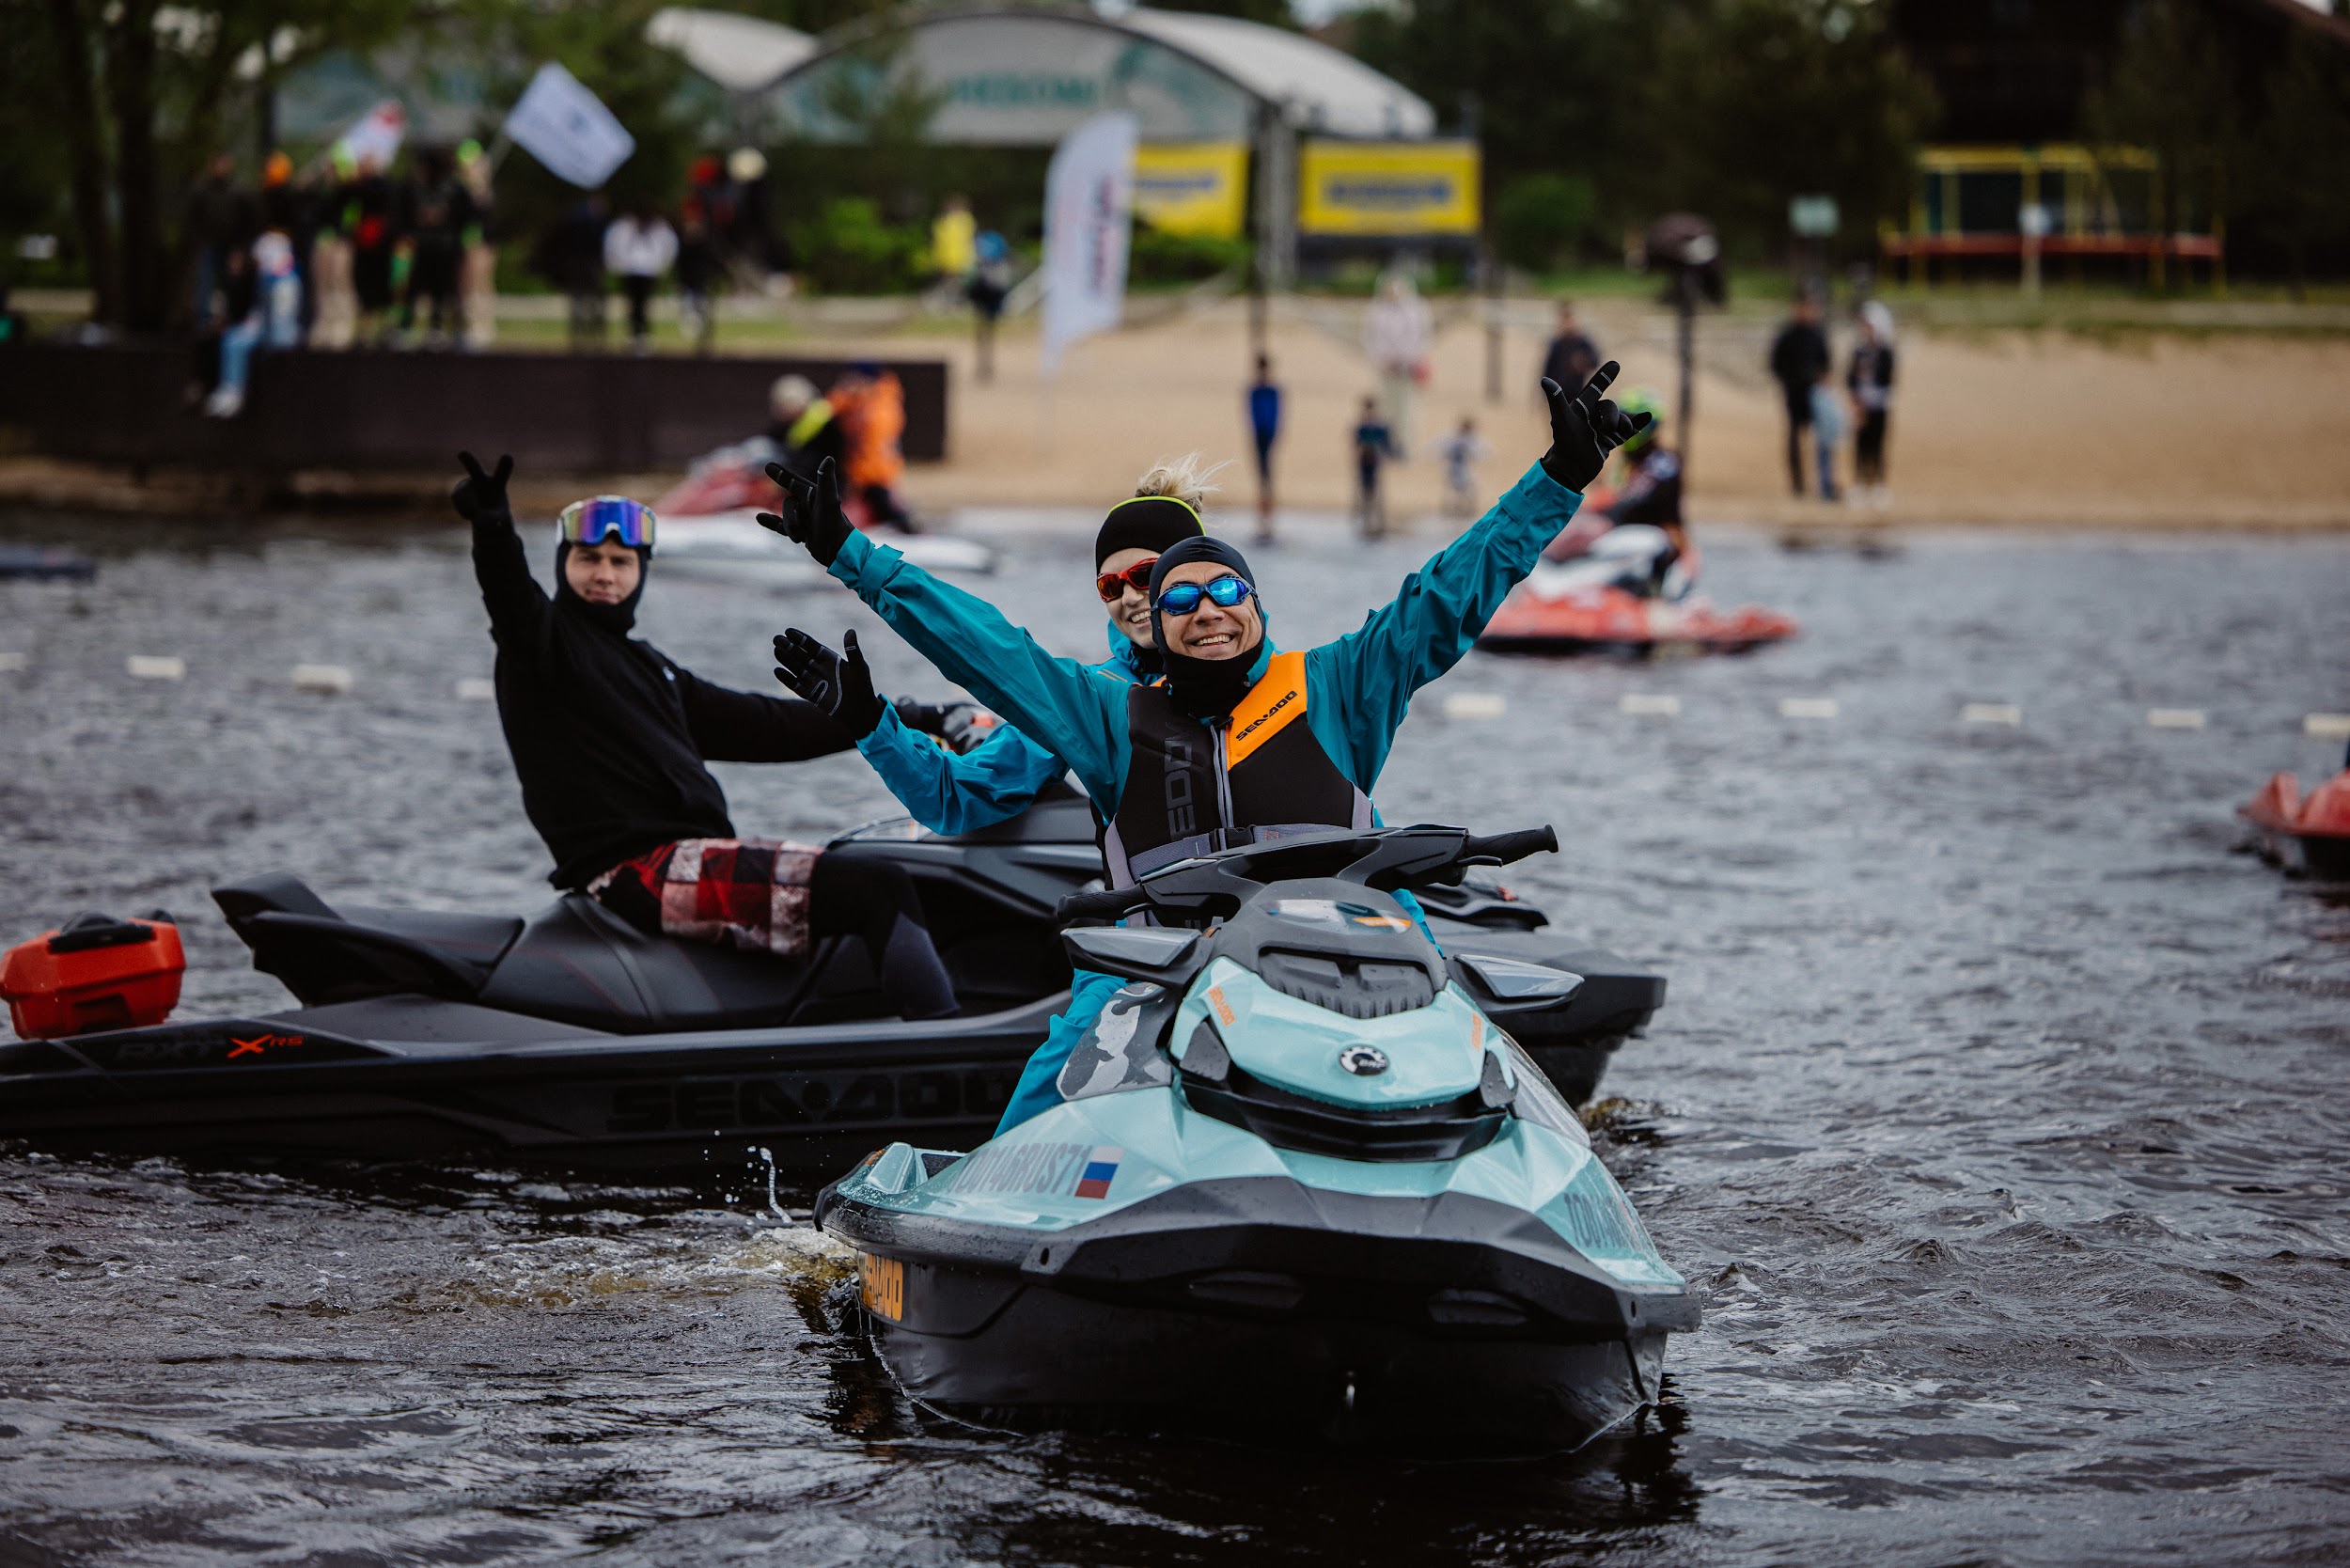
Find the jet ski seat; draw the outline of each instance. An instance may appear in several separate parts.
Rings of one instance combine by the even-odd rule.
[[[299,878],[287,873],[268,873],[214,887],[212,896],[234,930],[255,953],[255,968],[279,978],[306,1005],[317,1005],[404,991],[467,1001],[477,996],[525,923],[517,917],[355,906],[337,912]]]
[[[273,873],[222,886],[212,894],[233,928],[253,951],[256,969],[277,977],[307,1007],[400,994],[423,995],[619,1033],[773,1026],[790,1021],[807,987],[808,965],[778,957],[649,936],[582,894],[567,894],[528,918],[352,905],[338,912],[295,875]]]

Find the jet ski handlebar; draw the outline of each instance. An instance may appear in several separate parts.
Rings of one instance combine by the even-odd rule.
[[[1083,920],[1115,920],[1152,906],[1185,923],[1232,913],[1270,882],[1305,877],[1336,877],[1387,891],[1458,884],[1468,866],[1505,864],[1559,848],[1556,832],[1550,826],[1479,838],[1453,827],[1423,826],[1305,834],[1235,847],[1184,860],[1146,874],[1136,886],[1071,895],[1058,902],[1055,919],[1063,926]]]
[[[1481,837],[1470,836],[1465,841],[1460,858],[1461,865],[1500,865],[1512,863],[1538,853],[1556,853],[1559,847],[1555,828],[1547,825],[1538,828]]]

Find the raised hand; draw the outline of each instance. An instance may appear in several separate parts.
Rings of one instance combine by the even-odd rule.
[[[502,455],[494,474],[487,474],[471,451],[461,451],[458,456],[469,478],[460,482],[451,495],[456,510],[470,522],[512,524],[507,492],[508,481],[514,466],[511,455]]]
[[[1563,486],[1580,493],[1599,476],[1610,452],[1649,425],[1649,414],[1629,415],[1604,395],[1620,372],[1620,365],[1612,360],[1600,367],[1583,387],[1571,398],[1558,384],[1546,378],[1540,384],[1549,407],[1553,443],[1540,462],[1546,472]]]
[[[870,668],[862,656],[854,631],[844,634],[844,655],[795,627],[774,638],[775,676],[780,682],[839,722],[854,737],[861,740],[871,732],[882,717],[884,704],[875,693]]]
[[[813,481],[775,462],[766,466],[768,477],[787,493],[786,515],[763,512],[757,514],[759,523],[804,546],[821,565],[830,567],[852,530],[841,506],[839,485],[832,458],[822,460]]]

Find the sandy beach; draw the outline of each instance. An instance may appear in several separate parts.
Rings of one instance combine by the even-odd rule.
[[[1896,524],[2299,528],[2350,526],[2350,337],[2135,334],[2103,341],[2067,333],[1907,331],[1888,456]],[[942,337],[935,348],[955,361],[950,462],[911,474],[913,495],[933,512],[964,506],[1099,505],[1156,457],[1195,449],[1234,463],[1225,475],[1228,504],[1253,505],[1255,483],[1241,399],[1249,366],[1246,304],[1223,300],[1078,345],[1049,387],[1041,380],[1032,333],[1000,342],[995,384],[977,385],[968,344]],[[1701,320],[1690,476],[1697,522],[1831,525],[1872,519],[1857,509],[1793,501],[1786,482],[1779,393],[1763,369],[1772,320],[1741,314]],[[1539,301],[1510,306],[1498,403],[1484,398],[1487,332],[1467,306],[1443,309],[1429,385],[1418,402],[1413,460],[1391,470],[1391,509],[1400,520],[1436,513],[1442,485],[1433,440],[1469,416],[1493,452],[1478,471],[1484,491],[1497,494],[1547,442],[1535,386],[1550,318]],[[1355,482],[1348,433],[1371,379],[1357,344],[1358,306],[1300,299],[1277,305],[1269,342],[1288,402],[1276,463],[1282,504],[1326,514],[1349,506]],[[1603,299],[1582,307],[1585,329],[1625,367],[1623,384],[1674,396],[1673,322],[1662,310]],[[1838,334],[1840,374],[1849,334]]]
[[[1700,318],[1689,507],[1694,522],[1824,531],[1879,524],[2070,527],[2350,529],[2350,333],[2324,307],[2287,312],[2211,302],[2146,302],[2141,313],[2185,325],[2100,327],[2093,307],[2071,307],[2087,331],[1981,323],[1935,298],[1931,308],[1903,306],[1899,384],[1888,447],[1892,505],[1883,511],[1792,499],[1785,478],[1779,393],[1763,369],[1776,308],[1758,298]],[[910,470],[906,489],[927,517],[982,512],[991,525],[1077,525],[1156,459],[1193,450],[1230,463],[1221,506],[1253,509],[1256,484],[1242,398],[1251,366],[1247,301],[1233,297],[1136,296],[1124,327],[1076,345],[1050,381],[1042,375],[1035,318],[1009,322],[997,345],[995,379],[980,384],[968,328],[885,299],[805,302],[728,320],[721,352],[944,357],[951,366],[949,459]],[[1389,514],[1399,528],[1441,528],[1435,440],[1468,416],[1490,448],[1476,476],[1483,495],[1503,490],[1547,442],[1534,383],[1554,320],[1549,301],[1524,297],[1503,303],[1499,400],[1486,400],[1488,340],[1484,302],[1440,298],[1429,384],[1418,400],[1410,461],[1389,469]],[[1287,403],[1276,470],[1283,510],[1329,526],[1351,507],[1355,481],[1349,431],[1372,378],[1360,347],[1361,301],[1297,295],[1271,302],[1269,342]],[[418,504],[444,486],[440,476],[301,475],[270,481],[266,502],[252,478],[131,473],[19,455],[0,456],[0,502],[119,510],[232,511],[316,502]],[[1623,384],[1674,399],[1673,321],[1648,300],[1614,294],[1582,302],[1583,326],[1624,368]],[[525,475],[517,499],[550,510],[589,487],[658,496],[678,474]],[[553,346],[541,299],[503,301],[504,345]],[[1836,332],[1839,374],[1849,353],[1850,328]],[[760,410],[744,409],[744,433],[758,428]],[[2231,324],[2231,311],[2267,326]]]

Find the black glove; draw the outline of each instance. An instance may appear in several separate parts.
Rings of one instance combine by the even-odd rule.
[[[1582,493],[1600,474],[1609,453],[1650,423],[1648,414],[1629,415],[1603,396],[1620,372],[1619,363],[1610,361],[1602,366],[1572,399],[1558,384],[1544,377],[1541,384],[1549,408],[1553,443],[1540,462],[1546,473],[1564,487]]]
[[[839,485],[832,458],[823,459],[813,481],[776,463],[767,464],[767,476],[787,493],[786,517],[765,512],[757,514],[758,521],[768,529],[785,535],[807,549],[821,565],[830,567],[853,530],[841,508]]]
[[[901,721],[908,729],[943,740],[947,736],[948,719],[954,705],[925,703],[910,698],[901,697],[891,700]]]
[[[451,496],[457,512],[474,524],[502,524],[510,527],[512,520],[506,488],[514,464],[510,455],[501,456],[494,474],[486,474],[471,451],[461,451],[458,455],[469,477],[456,487]]]
[[[835,651],[796,628],[774,638],[775,674],[779,682],[840,723],[853,737],[861,740],[871,733],[882,718],[884,703],[875,693],[870,671],[858,647],[854,631],[844,634],[845,654]]]

